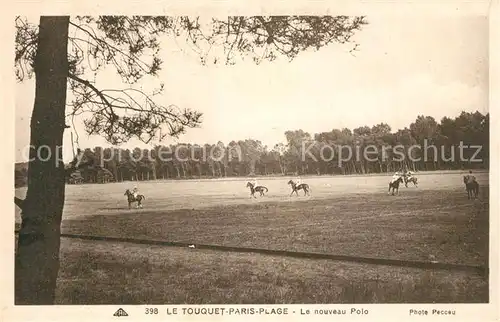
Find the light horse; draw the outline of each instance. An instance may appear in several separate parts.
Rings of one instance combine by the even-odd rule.
[[[310,192],[310,188],[309,185],[304,183],[297,185],[293,180],[289,180],[288,185],[291,185],[292,189],[290,196],[292,196],[294,192],[298,195],[298,190],[304,190],[304,196],[306,195],[310,195],[309,190]]]
[[[252,182],[247,182],[246,188],[247,187],[251,188],[250,189],[250,196],[255,198],[257,197],[253,194],[256,192],[259,192],[261,197],[265,195],[264,193],[264,189],[266,193],[268,192],[268,188],[264,186],[258,186],[254,187],[254,184],[250,183]]]
[[[142,208],[142,200],[146,200],[145,199],[144,195],[138,194],[135,198],[133,194],[128,188],[123,195],[126,195],[128,199],[128,205],[129,209],[131,208],[131,204],[135,202],[137,202],[137,207],[135,208]]]
[[[466,190],[468,195],[468,199],[471,199],[471,197],[477,198],[479,193],[479,185],[478,183],[474,178],[472,182],[469,180],[469,176],[468,175],[463,177],[463,181],[466,187]]]
[[[394,195],[395,191],[398,195],[399,193],[399,186],[403,181],[403,177],[400,176],[397,180],[393,182],[389,182],[389,188],[388,192],[390,193],[392,188],[392,195]]]
[[[405,187],[408,187],[408,183],[413,183],[414,185],[414,186],[418,187],[418,179],[416,177],[412,176],[409,178],[406,176],[404,176],[404,179]]]

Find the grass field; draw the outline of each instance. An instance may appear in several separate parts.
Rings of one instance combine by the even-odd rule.
[[[269,187],[269,194],[262,198],[251,199],[244,180],[160,181],[139,183],[138,188],[146,197],[143,209],[128,210],[124,190],[136,184],[131,182],[100,185],[68,186],[62,227],[64,233],[133,238],[232,246],[422,261],[435,260],[440,262],[486,266],[488,254],[488,173],[475,173],[481,186],[479,200],[468,200],[459,172],[418,174],[419,187],[401,187],[399,196],[387,195],[388,176],[351,176],[303,178],[312,188],[311,196],[289,196],[288,178],[261,178],[258,183]],[[57,303],[66,304],[129,303],[368,303],[421,302],[488,302],[488,278],[472,273],[404,268],[324,260],[302,259],[204,250],[63,239]],[[25,189],[17,189],[16,196],[24,197]]]

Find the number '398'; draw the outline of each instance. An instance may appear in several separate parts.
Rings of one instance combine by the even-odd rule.
[[[145,314],[151,315],[155,315],[158,314],[158,308],[146,308],[145,310]]]

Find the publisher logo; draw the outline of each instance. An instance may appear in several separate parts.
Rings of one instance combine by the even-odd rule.
[[[118,317],[128,316],[128,315],[124,309],[120,308],[112,315]]]

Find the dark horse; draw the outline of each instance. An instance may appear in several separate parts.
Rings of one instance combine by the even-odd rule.
[[[255,198],[257,197],[253,194],[256,192],[259,192],[261,197],[264,196],[264,189],[266,193],[268,192],[268,188],[264,186],[258,186],[254,187],[254,186],[251,182],[247,182],[246,188],[247,187],[249,187],[251,192],[251,194],[249,194]]]
[[[292,180],[291,179],[288,183],[288,185],[291,185],[292,189],[290,196],[292,196],[294,192],[298,195],[298,190],[304,190],[304,197],[306,194],[309,195],[310,188],[308,184],[303,183],[298,185]]]
[[[409,177],[405,176],[404,179],[405,186],[408,187],[408,183],[413,183],[415,187],[416,185],[418,188],[418,180],[417,178],[412,176],[413,177],[407,178]]]
[[[398,195],[399,193],[399,186],[403,181],[403,177],[399,177],[396,181],[392,182],[389,183],[389,188],[388,192],[390,192],[392,187],[392,195],[394,195],[395,191]]]
[[[468,194],[468,199],[471,199],[472,196],[474,196],[474,198],[477,198],[479,193],[479,185],[475,178],[472,176],[471,176],[468,175],[463,177],[463,181],[466,187],[466,190]]]
[[[128,199],[128,205],[129,209],[131,208],[131,204],[135,202],[137,202],[137,208],[142,208],[142,200],[146,200],[145,199],[144,195],[138,194],[137,197],[134,197],[133,193],[128,189],[127,188],[124,195],[126,195]]]

